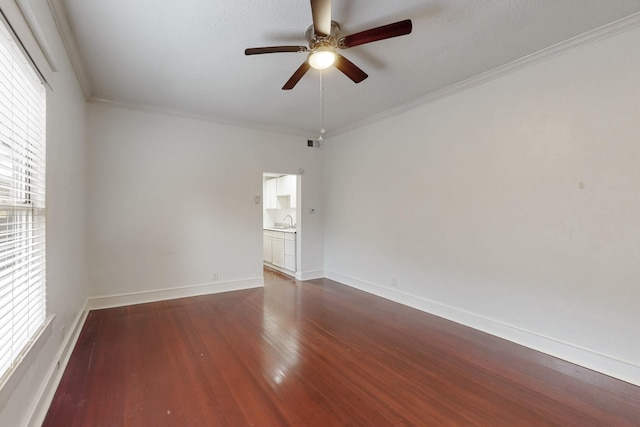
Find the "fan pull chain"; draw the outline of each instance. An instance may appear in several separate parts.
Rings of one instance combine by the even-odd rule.
[[[320,135],[318,139],[318,141],[323,141],[323,136],[326,132],[324,127],[325,123],[325,111],[324,107],[325,103],[324,94],[323,75],[323,71],[321,70],[319,74],[320,74],[320,94],[321,106],[320,104],[321,110],[321,126]]]

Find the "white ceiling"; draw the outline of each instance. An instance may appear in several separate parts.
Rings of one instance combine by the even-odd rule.
[[[245,56],[244,49],[250,47],[306,44],[304,34],[311,21],[309,0],[62,0],[73,42],[77,48],[91,98],[185,113],[220,120],[317,136],[321,121],[319,72],[311,69],[292,91],[280,90],[283,84],[306,58],[305,54],[291,53]],[[325,126],[329,134],[370,117],[425,97],[437,91],[640,11],[639,0],[333,0],[333,19],[341,24],[344,35],[408,18],[413,20],[413,34],[353,48],[340,52],[369,74],[369,78],[357,85],[334,68],[325,73]]]

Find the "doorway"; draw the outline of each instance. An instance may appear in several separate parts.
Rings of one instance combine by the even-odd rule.
[[[301,261],[300,243],[301,239],[301,227],[299,222],[300,204],[300,182],[298,175],[282,173],[263,173],[263,264],[268,267],[294,277],[299,276]]]

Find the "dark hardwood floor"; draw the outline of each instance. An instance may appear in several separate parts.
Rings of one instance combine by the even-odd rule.
[[[48,426],[394,426],[640,426],[640,388],[445,320],[358,291],[326,279],[300,283],[272,271],[265,271],[266,288],[198,297],[90,312],[43,425]]]

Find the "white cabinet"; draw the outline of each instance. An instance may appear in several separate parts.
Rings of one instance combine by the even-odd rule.
[[[273,256],[272,255],[272,241],[271,232],[269,231],[264,231],[263,234],[263,259],[265,262],[272,263]]]
[[[296,234],[290,233],[285,233],[284,248],[284,268],[292,271],[296,271]]]
[[[291,193],[291,178],[294,176],[289,175],[285,175],[278,178],[277,178],[276,182],[277,192],[277,196],[289,196]]]
[[[278,204],[278,208],[296,208],[297,194],[296,195],[297,175],[285,175],[271,181],[275,181],[276,203]],[[279,197],[289,198],[284,200],[285,202],[283,207],[280,200],[278,200],[278,196]],[[289,201],[289,206],[285,205],[287,200]]]
[[[295,209],[297,206],[297,176],[293,175],[290,176],[290,208]]]
[[[296,208],[297,200],[297,192],[296,188],[297,182],[297,176],[293,175],[287,175],[277,178],[273,178],[265,181],[263,191],[264,209]],[[289,205],[287,207],[287,200],[289,201]]]
[[[288,270],[292,272],[296,272],[296,234],[292,233],[266,230],[263,230],[263,256],[264,262],[284,270]]]
[[[285,258],[284,237],[284,233],[274,232],[274,235],[272,239],[272,264],[276,266],[284,268],[285,266]]]
[[[280,205],[277,194],[277,179],[273,178],[275,179],[270,179],[265,182],[264,193],[264,209],[280,209]]]
[[[271,180],[266,180],[265,182],[264,180],[263,193],[263,204],[265,209],[270,209],[271,207],[271,188],[270,184],[269,184]]]

